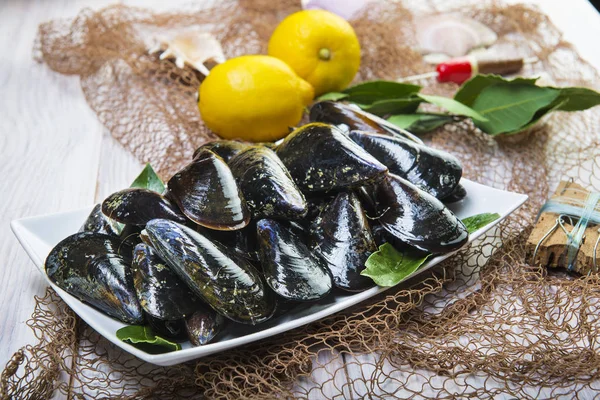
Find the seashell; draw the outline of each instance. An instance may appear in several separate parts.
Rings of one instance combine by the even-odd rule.
[[[420,50],[422,54],[438,53],[442,53],[452,57],[458,57],[466,55],[473,49],[492,45],[497,39],[497,34],[489,28],[479,22],[467,17],[457,14],[438,14],[423,17],[416,19],[415,27],[417,42]]]
[[[166,37],[160,38],[156,44],[149,50],[150,54],[156,53],[162,51],[159,57],[161,60],[166,59],[174,59],[175,63],[177,67],[183,69],[186,64],[198,71],[206,76],[209,74],[209,70],[203,63],[211,59],[219,63],[226,61],[220,42],[211,34],[194,28],[189,30],[178,33],[170,37]]]
[[[468,240],[469,235],[465,226],[441,201],[399,176],[391,174],[379,185],[375,194],[379,216],[379,221],[386,230],[398,239],[423,251],[440,254],[447,253],[462,247]]]
[[[370,255],[377,250],[367,219],[357,195],[351,192],[340,192],[335,199],[320,215],[311,226],[311,244],[316,253],[324,260],[333,278],[333,282],[336,287],[349,291],[361,291],[373,286],[373,280],[359,274],[365,267],[365,263]]]

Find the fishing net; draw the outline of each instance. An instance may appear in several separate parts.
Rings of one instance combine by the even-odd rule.
[[[591,190],[600,191],[600,109],[583,112],[553,114],[529,132],[510,137],[491,138],[466,121],[448,125],[424,137],[432,146],[450,151],[463,160],[465,177],[493,187],[529,194],[529,201],[495,230],[437,268],[352,309],[258,343],[173,367],[157,367],[140,361],[110,344],[79,319],[50,289],[38,302],[29,323],[39,341],[16,352],[0,376],[0,397],[38,399],[66,395],[72,398],[114,397],[139,399],[179,397],[236,398],[349,398],[396,396],[406,398],[591,398],[600,388],[600,350],[597,340],[600,334],[599,276],[578,276],[525,264],[525,242],[539,209],[560,179],[572,178]],[[214,137],[203,125],[196,107],[196,92],[200,77],[189,69],[177,69],[173,62],[147,54],[150,39],[158,33],[194,26],[214,33],[229,57],[250,53],[265,53],[266,43],[277,22],[300,7],[297,1],[221,1],[209,8],[196,5],[168,14],[116,5],[97,11],[85,9],[75,19],[41,24],[36,49],[38,58],[56,72],[79,76],[85,98],[117,141],[143,161],[150,161],[166,178],[188,161],[197,146]],[[500,37],[495,47],[507,53],[538,57],[540,61],[524,69],[524,75],[542,74],[551,85],[592,86],[598,82],[598,73],[579,56],[541,12],[522,5],[507,6],[491,2],[460,3],[439,1],[406,3],[375,2],[352,23],[362,44],[362,67],[356,81],[379,78],[392,79],[429,70],[414,49],[413,20],[420,14],[447,10],[451,6],[491,27]],[[451,95],[457,87],[426,81],[425,92]]]

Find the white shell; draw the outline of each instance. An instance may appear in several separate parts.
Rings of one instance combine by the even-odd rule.
[[[489,46],[497,40],[497,34],[489,28],[482,24],[472,19],[456,14],[440,14],[416,18],[415,24],[417,43],[422,54],[441,53],[453,57],[458,57],[466,55],[473,49],[476,48]]]
[[[177,33],[169,37],[160,38],[154,46],[149,51],[150,54],[162,51],[160,55],[160,59],[174,59],[177,67],[182,68],[187,64],[206,76],[209,74],[209,70],[203,65],[204,62],[211,59],[220,64],[226,60],[220,43],[212,34],[195,29],[191,29],[186,31]]]

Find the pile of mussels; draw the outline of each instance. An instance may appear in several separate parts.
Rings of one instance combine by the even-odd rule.
[[[372,280],[360,274],[368,257],[381,243],[390,242],[397,248],[410,246],[435,254],[454,251],[468,241],[468,233],[464,225],[444,204],[462,199],[467,194],[459,182],[462,172],[460,162],[450,154],[426,146],[417,137],[377,117],[340,103],[324,101],[311,107],[310,123],[294,130],[279,144],[253,144],[225,140],[208,143],[197,149],[192,162],[171,178],[163,195],[140,187],[115,192],[94,209],[79,232],[61,241],[51,252],[46,261],[46,271],[51,280],[64,290],[111,316],[127,323],[141,324],[145,321],[162,335],[176,339],[188,337],[194,346],[207,343],[221,330],[226,319],[245,324],[260,324],[298,302],[316,301],[328,295],[333,287],[347,291],[361,291],[373,286]],[[120,232],[116,222],[126,225]]]

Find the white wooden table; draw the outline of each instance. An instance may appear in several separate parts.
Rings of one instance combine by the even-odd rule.
[[[32,45],[39,23],[49,19],[75,16],[82,7],[99,8],[115,1],[108,0],[0,0],[0,246],[0,370],[17,349],[35,340],[32,333],[25,323],[32,313],[34,295],[44,295],[46,284],[10,231],[9,222],[15,218],[64,211],[89,205],[128,185],[140,170],[141,165],[113,139],[86,104],[77,78],[62,76],[32,61]],[[600,36],[600,14],[585,0],[528,0],[539,6],[564,33],[565,39],[575,44],[581,55],[600,70],[600,62],[597,40]],[[126,4],[165,8],[178,2],[161,2],[157,0],[123,0]]]

